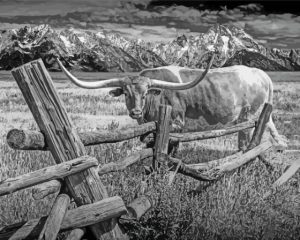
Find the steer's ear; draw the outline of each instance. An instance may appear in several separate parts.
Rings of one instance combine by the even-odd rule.
[[[110,91],[109,90],[109,95],[113,97],[118,97],[124,93],[122,88],[117,88],[115,89],[114,89]]]
[[[148,94],[156,95],[160,95],[162,90],[160,89],[156,89],[152,88],[154,89],[149,89],[148,92]]]

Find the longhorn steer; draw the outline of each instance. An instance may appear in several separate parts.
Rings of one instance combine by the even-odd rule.
[[[235,123],[239,117],[242,109],[249,108],[249,119],[259,115],[263,105],[267,102],[272,103],[273,95],[273,85],[269,76],[262,70],[241,65],[221,68],[209,70],[214,57],[214,54],[206,70],[198,69],[191,69],[173,66],[156,68],[142,71],[139,76],[110,79],[93,82],[87,82],[79,80],[66,70],[59,60],[57,61],[64,72],[72,82],[81,87],[86,88],[94,88],[119,87],[109,92],[111,95],[116,97],[125,94],[125,99],[127,108],[131,117],[140,123],[158,120],[158,104],[167,104],[173,107],[172,113],[173,127],[180,129],[184,128],[186,118],[198,120],[202,116],[210,125]],[[280,145],[286,146],[286,144],[277,131],[271,116],[268,125],[271,134]]]

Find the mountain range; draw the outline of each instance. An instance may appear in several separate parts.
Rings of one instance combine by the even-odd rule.
[[[8,70],[38,58],[42,58],[47,68],[51,71],[58,71],[59,69],[55,60],[58,56],[68,68],[83,71],[126,72],[135,72],[147,68],[174,65],[196,68],[202,68],[207,65],[213,50],[218,52],[212,67],[223,67],[241,64],[258,68],[269,71],[300,71],[300,49],[288,49],[268,48],[262,45],[242,29],[231,25],[215,25],[209,28],[207,32],[187,36],[181,35],[167,42],[155,41],[146,41],[141,39],[127,38],[121,34],[103,30],[99,31],[77,29],[73,28],[64,28],[58,29],[44,24],[32,27],[25,26],[18,29],[1,30],[0,35],[0,70]]]

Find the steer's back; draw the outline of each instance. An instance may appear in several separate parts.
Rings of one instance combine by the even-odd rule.
[[[246,106],[250,106],[250,114],[254,116],[258,115],[264,103],[272,101],[272,83],[268,75],[261,70],[240,65],[237,66],[227,67],[210,70],[204,79],[195,87],[185,91],[172,92],[170,91],[169,99],[172,105],[176,107],[181,108],[185,111],[185,118],[198,119],[202,116],[209,124],[213,125],[219,123],[223,124],[227,124],[234,121],[238,118],[242,108]],[[180,69],[179,73],[182,81],[185,82],[191,81],[201,74],[205,70],[197,69],[188,69]]]
[[[203,124],[200,119],[204,119],[208,124],[216,126],[220,124],[224,125],[232,123],[238,118],[242,108],[246,106],[250,106],[250,113],[253,117],[258,115],[262,107],[265,102],[272,102],[272,82],[268,75],[262,70],[241,65],[212,69],[208,72],[205,78],[196,86],[188,90],[176,91],[166,90],[164,94],[166,99],[166,103],[172,105],[173,109],[173,117],[181,116],[182,110],[185,120],[194,121],[194,126]],[[162,80],[170,82],[188,82],[193,80],[204,72],[204,69],[192,69],[175,66],[168,66],[152,69],[148,69],[141,72],[140,75],[154,79]],[[155,113],[158,110],[152,109]]]

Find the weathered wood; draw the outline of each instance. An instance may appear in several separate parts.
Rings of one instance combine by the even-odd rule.
[[[76,173],[79,173],[85,170],[98,165],[98,162],[96,158],[88,156],[83,156],[78,158],[77,158],[70,161],[55,165],[44,168],[39,170],[15,177],[16,178],[9,178],[4,180],[0,182],[0,196],[6,195],[22,189],[46,182],[54,179],[58,179],[66,177]]]
[[[58,180],[53,180],[46,182],[42,184],[37,185],[32,188],[32,197],[36,200],[40,200],[52,194],[57,193],[60,191],[61,187],[61,182]]]
[[[85,233],[85,228],[79,229],[81,228],[77,228],[75,229],[74,229],[71,231],[66,239],[67,240],[80,240],[83,236]]]
[[[199,171],[206,171],[218,166],[229,162],[233,159],[240,157],[243,155],[243,151],[240,151],[232,155],[230,155],[220,159],[214,160],[207,162],[200,163],[194,164],[187,164],[187,167],[189,167]]]
[[[85,146],[95,145],[105,143],[113,143],[122,141],[130,139],[146,134],[150,133],[155,131],[155,122],[149,122],[135,127],[120,131],[109,131],[105,130],[94,132],[90,132],[78,133],[81,140]],[[18,129],[13,129],[8,132],[7,137],[7,142],[10,147],[17,150],[40,150],[45,151],[49,149],[46,145],[44,137],[42,133],[38,131],[34,131]],[[237,124],[234,126],[228,127],[223,129],[199,132],[187,133],[170,133],[170,137],[171,141],[176,142],[186,142],[214,138],[231,134],[244,130],[249,129],[255,127],[255,120],[249,121]]]
[[[266,127],[266,125],[270,118],[270,116],[272,112],[272,105],[269,103],[265,103],[265,104],[262,111],[260,115],[251,140],[248,146],[246,151],[248,151],[256,146],[258,146],[260,143],[264,132]]]
[[[121,171],[125,170],[128,166],[130,166],[147,158],[153,158],[153,149],[149,149],[144,149],[143,150],[128,157],[121,161],[115,162],[111,162],[100,167],[98,171],[99,175],[103,175],[112,172]]]
[[[221,177],[223,175],[228,172],[230,172],[240,167],[245,164],[254,159],[260,154],[269,149],[273,146],[271,142],[268,140],[263,142],[259,145],[239,156],[232,157],[230,156],[226,159],[228,162],[220,166],[214,168],[204,173],[206,174],[212,178],[217,179]]]
[[[85,149],[61,101],[54,87],[52,80],[41,59],[26,64],[13,70],[12,73],[41,131],[44,135],[47,143],[55,161],[59,163],[63,162],[86,155]],[[78,206],[98,201],[108,197],[107,191],[100,180],[95,168],[91,168],[80,173],[66,177],[66,185],[71,195]],[[91,229],[97,239],[127,239],[119,227],[115,218],[105,223],[97,224],[91,227]]]
[[[263,197],[264,199],[269,197],[272,193],[276,192],[277,189],[285,183],[299,170],[300,166],[300,160],[295,160],[291,165],[277,180],[273,183],[271,190],[267,191],[264,195]]]
[[[127,207],[128,212],[127,216],[129,216],[137,219],[138,220],[148,211],[154,207],[156,203],[155,202],[154,198],[152,198],[146,195],[143,195],[133,200]]]
[[[246,122],[240,123],[233,126],[227,127],[223,129],[207,131],[200,132],[184,133],[170,133],[170,139],[173,141],[186,142],[200,140],[209,139],[223,136],[235,133],[240,131],[243,130],[255,127],[255,120],[251,120]]]
[[[160,154],[160,158],[168,162],[169,167],[171,167],[170,170],[173,171],[175,170],[178,164],[180,164],[179,168],[178,169],[178,173],[191,177],[197,180],[203,181],[207,181],[214,180],[214,179],[202,172],[197,169],[190,167],[182,162],[181,160],[173,157],[171,157],[166,154]]]
[[[99,222],[103,222],[109,219],[118,217],[127,213],[125,205],[123,201],[120,197],[117,196],[109,198],[106,198],[100,201],[90,204],[81,206],[77,208],[67,211],[61,225],[61,231],[65,231],[70,230],[76,228],[80,228],[89,226]],[[30,220],[27,223],[15,224],[11,227],[9,226],[3,229],[0,233],[0,239],[5,240],[10,239],[10,240],[33,239],[39,236],[42,229],[45,224],[47,217],[42,217],[42,218]]]
[[[294,162],[281,176],[281,177],[276,180],[273,185],[273,188],[275,188],[280,186],[287,182],[299,169],[300,167],[300,160],[298,160]]]
[[[99,144],[108,143],[114,143],[131,139],[146,134],[156,131],[156,126],[155,122],[150,122],[141,125],[122,130],[113,130],[115,131],[102,130],[94,132],[88,132],[78,133],[80,139],[85,146],[95,145]],[[44,137],[42,133],[38,131],[33,131],[18,129],[13,129],[8,132],[7,137],[7,142],[10,147],[14,149],[23,150],[42,150],[44,151],[48,150]]]
[[[249,144],[250,140],[250,133],[251,129],[245,129],[238,132],[238,149],[241,150],[245,150]],[[237,120],[237,123],[240,123],[249,121],[250,111],[251,107],[250,104],[248,104],[242,108],[239,116]]]
[[[35,131],[26,130],[12,129],[7,134],[7,142],[10,147],[14,149],[27,150],[42,150],[46,149],[46,145],[44,136],[41,132]]]
[[[116,130],[112,131],[106,130],[99,130],[95,132],[89,132],[79,133],[79,136],[85,146],[100,144],[107,143],[114,143],[122,141],[127,140],[147,134],[155,131],[156,129],[156,123],[154,122],[149,122],[144,124],[136,126],[121,130]]]
[[[38,240],[54,240],[56,239],[61,227],[62,222],[68,207],[70,203],[70,197],[66,194],[59,194],[56,198],[52,207],[50,213],[40,234]]]
[[[159,160],[159,155],[163,153],[166,154],[168,153],[169,136],[170,128],[170,124],[172,107],[168,105],[160,105],[159,108],[159,117],[157,125],[157,129],[155,143],[154,157],[152,166],[154,170],[157,169]]]

